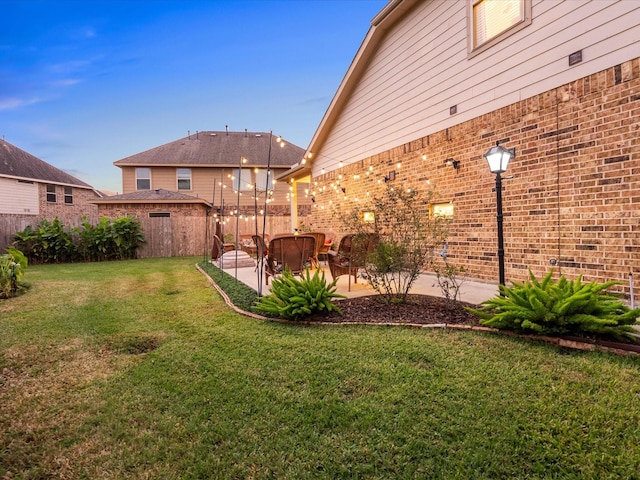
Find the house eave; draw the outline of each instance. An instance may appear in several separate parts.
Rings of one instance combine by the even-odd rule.
[[[280,175],[276,177],[276,180],[280,182],[292,180],[296,180],[310,175],[311,173],[311,168],[306,164],[294,164],[291,168],[284,172]]]
[[[337,118],[345,104],[376,51],[379,44],[390,27],[417,4],[420,0],[391,0],[371,21],[369,29],[365,37],[327,109],[306,150],[304,158],[310,158],[320,150]]]
[[[192,200],[186,199],[137,199],[106,199],[105,198],[98,200],[94,200],[89,203],[100,205],[131,204],[202,204],[209,207],[213,207],[211,203],[203,199],[196,199]]]
[[[29,182],[43,184],[47,184],[63,186],[95,191],[97,192],[94,188],[90,186],[68,183],[46,180],[42,179],[25,177],[8,175],[4,174],[0,174],[0,178],[4,178],[13,179],[24,182]]]

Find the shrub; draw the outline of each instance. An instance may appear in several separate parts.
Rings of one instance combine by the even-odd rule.
[[[437,283],[445,299],[452,302],[459,300],[460,293],[460,289],[465,279],[461,275],[465,272],[464,268],[454,265],[448,261],[446,252],[447,248],[446,243],[442,251],[437,253],[442,259],[441,261],[434,257],[430,262],[432,270],[435,272]]]
[[[259,298],[253,310],[290,319],[300,319],[315,313],[336,311],[341,314],[341,310],[331,301],[335,298],[347,298],[342,295],[335,293],[337,279],[327,285],[324,272],[318,268],[312,277],[308,270],[302,275],[302,279],[298,280],[287,267],[281,276],[273,279],[270,294]]]
[[[59,219],[55,218],[52,222],[44,219],[34,228],[30,226],[26,227],[22,232],[18,232],[15,236],[15,246],[23,252],[30,262],[35,263],[56,263],[73,261],[77,256],[77,249],[72,237],[72,232],[64,227],[62,223]]]
[[[53,222],[42,220],[35,228],[30,226],[15,235],[14,244],[23,251],[30,261],[36,263],[50,263],[69,262],[77,260],[94,261],[127,259],[136,258],[137,249],[144,243],[144,237],[141,231],[140,223],[134,217],[121,217],[113,220],[103,217],[95,227],[85,220],[80,228],[68,229],[56,218]]]
[[[145,241],[140,224],[134,217],[125,216],[112,220],[104,217],[94,226],[85,221],[81,228],[77,230],[82,240],[80,248],[85,261],[96,261],[130,259],[136,258],[136,251]]]
[[[146,241],[142,232],[140,223],[135,218],[128,216],[120,217],[112,221],[111,226],[114,245],[115,259],[135,259],[137,254],[137,249],[141,247]]]
[[[614,296],[605,294],[605,290],[619,282],[611,281],[603,283],[582,283],[582,275],[573,281],[569,281],[562,275],[556,283],[552,281],[552,270],[540,282],[530,271],[528,280],[522,284],[514,282],[512,288],[500,286],[500,295],[482,303],[480,309],[470,309],[481,318],[480,324],[492,327],[539,334],[609,335],[619,337],[632,330],[630,326],[635,323],[640,313],[640,309],[631,309]]]
[[[367,273],[369,283],[382,297],[385,302],[405,302],[413,284],[423,270],[430,264],[436,246],[444,243],[448,234],[449,219],[445,217],[424,214],[436,194],[432,190],[423,195],[417,190],[404,190],[388,186],[383,195],[374,197],[365,205],[358,205],[343,220],[347,229],[353,230],[357,233],[375,233],[379,239],[376,247],[367,260]],[[373,221],[365,221],[362,211],[369,211],[373,213]]]
[[[15,295],[21,289],[21,279],[27,266],[27,259],[22,252],[14,248],[8,248],[6,254],[0,255],[0,298],[8,298]]]

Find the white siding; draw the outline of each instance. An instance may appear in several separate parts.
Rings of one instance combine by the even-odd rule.
[[[345,103],[329,133],[317,154],[313,169],[314,175],[337,168],[339,162],[350,163],[462,122],[640,56],[640,1],[634,0],[533,0],[532,24],[478,55],[469,57],[467,50],[467,0],[429,0],[418,4],[414,10],[395,25],[382,40],[357,85]],[[568,55],[582,49],[583,61],[573,67],[568,67]],[[449,115],[449,107],[457,105],[457,114]]]
[[[38,184],[34,183],[21,182],[16,179],[4,178],[0,178],[0,214],[33,215],[39,215]]]

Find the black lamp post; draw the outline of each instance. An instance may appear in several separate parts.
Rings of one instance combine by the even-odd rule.
[[[515,149],[506,149],[502,147],[496,141],[496,145],[490,148],[484,155],[489,165],[490,171],[496,175],[497,218],[498,240],[499,283],[501,285],[505,285],[504,258],[503,220],[502,203],[502,197],[501,174],[506,171],[509,161],[515,157]]]

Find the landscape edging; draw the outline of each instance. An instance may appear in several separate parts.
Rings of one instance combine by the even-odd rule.
[[[575,337],[568,338],[531,335],[523,335],[508,331],[482,326],[451,324],[444,323],[432,324],[398,323],[389,322],[383,323],[359,322],[323,322],[297,321],[267,317],[240,309],[231,300],[226,293],[217,284],[209,274],[196,263],[196,268],[207,278],[209,282],[220,294],[227,305],[240,314],[251,318],[285,324],[318,325],[364,325],[387,326],[398,326],[414,328],[436,328],[466,330],[494,333],[533,340],[539,340],[562,347],[586,351],[600,351],[613,353],[619,355],[640,355],[640,351],[625,349],[625,344],[619,344],[619,348],[602,345],[595,342],[576,341]],[[638,349],[638,345],[630,345]]]

